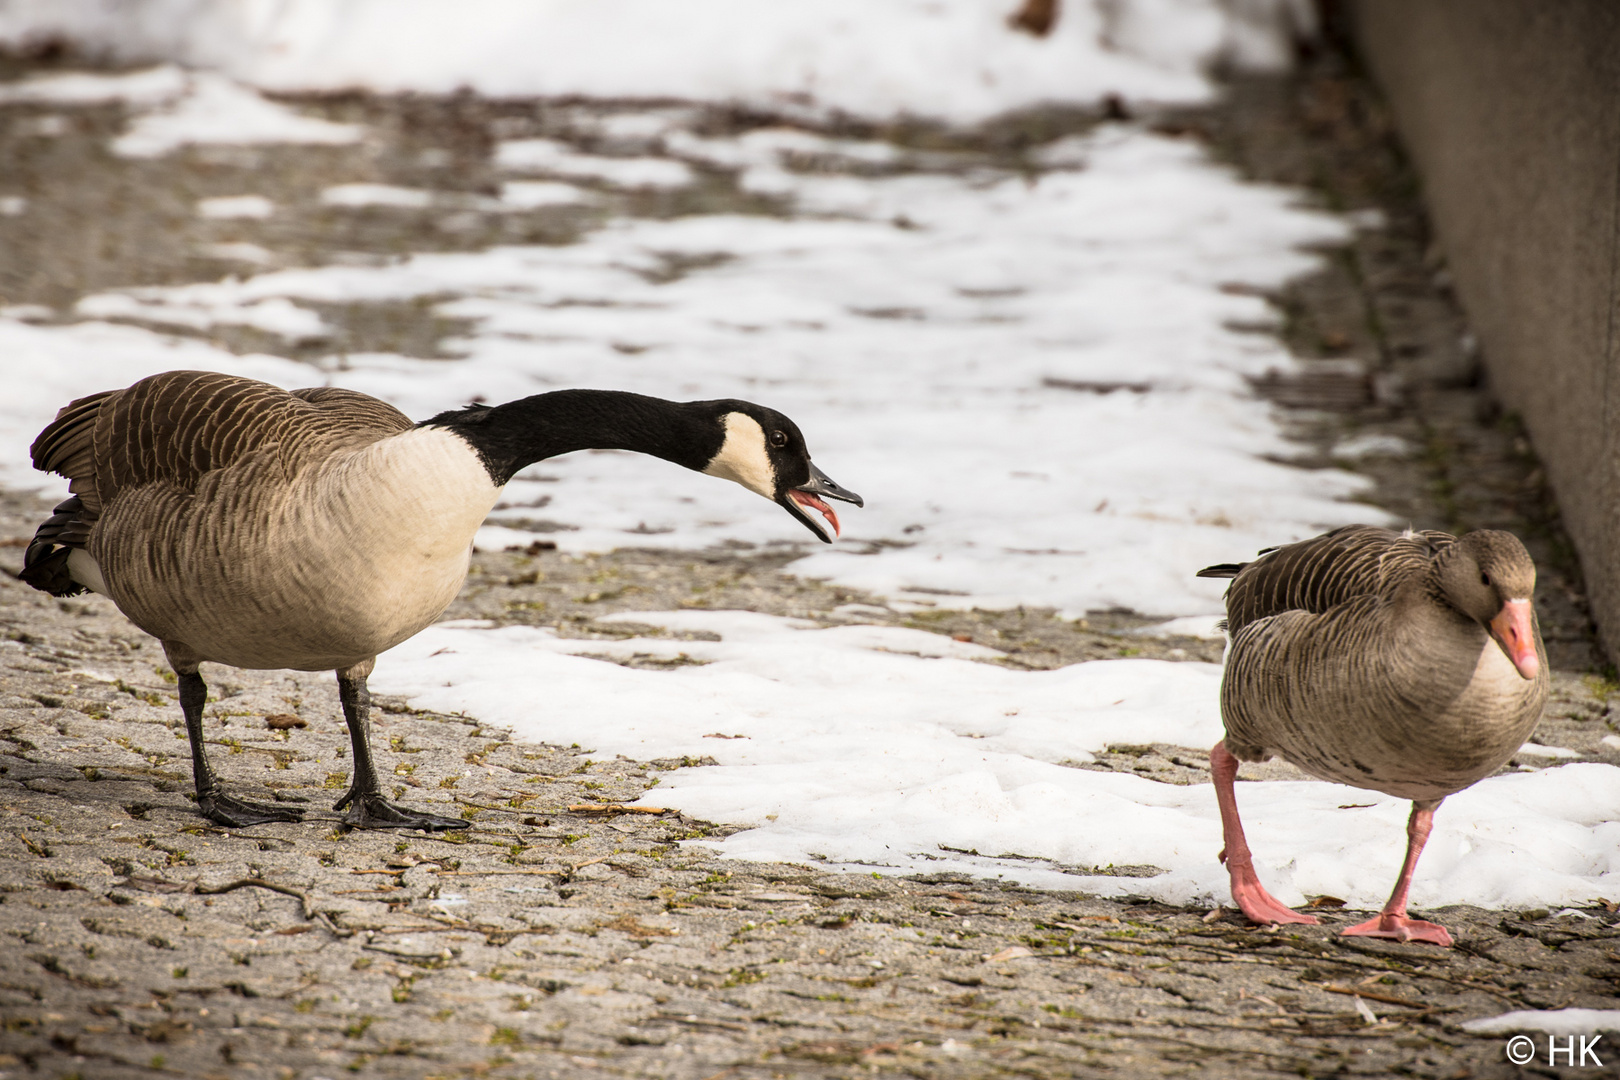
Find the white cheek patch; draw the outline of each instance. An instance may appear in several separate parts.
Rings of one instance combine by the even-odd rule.
[[[774,500],[776,489],[775,470],[767,452],[765,434],[760,424],[753,418],[739,412],[732,412],[725,415],[725,439],[719,451],[703,470],[706,474],[734,481],[764,497]]]

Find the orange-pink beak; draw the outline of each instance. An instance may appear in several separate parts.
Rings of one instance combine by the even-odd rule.
[[[1490,633],[1524,679],[1534,681],[1539,671],[1540,662],[1536,647],[1536,639],[1533,626],[1531,602],[1527,599],[1513,599],[1505,602],[1499,613],[1489,622]]]

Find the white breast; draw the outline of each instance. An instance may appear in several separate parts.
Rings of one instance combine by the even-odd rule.
[[[473,537],[501,492],[469,444],[445,429],[420,428],[383,441],[325,471],[315,482],[318,506],[327,523],[342,522],[341,531],[326,531],[327,559],[338,572],[332,586],[348,592],[348,605],[369,628],[366,638],[379,649],[389,648],[431,623],[453,599],[466,574]]]
[[[463,438],[443,428],[416,428],[336,460],[315,477],[312,484],[329,513],[348,522],[350,546],[381,560],[434,560],[464,552],[501,492],[471,446]]]

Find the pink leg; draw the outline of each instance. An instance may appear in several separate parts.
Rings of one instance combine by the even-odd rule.
[[[1407,917],[1406,910],[1409,891],[1417,863],[1431,831],[1434,812],[1442,800],[1414,802],[1408,825],[1408,847],[1398,882],[1379,917],[1342,930],[1341,935],[1378,937],[1404,941],[1422,941],[1448,948],[1454,943],[1444,926]]]
[[[1260,883],[1254,871],[1251,852],[1246,843],[1235,800],[1234,783],[1240,762],[1226,749],[1223,741],[1216,744],[1210,753],[1211,766],[1223,828],[1224,848],[1219,857],[1229,869],[1231,897],[1251,921],[1259,924],[1282,923],[1317,924],[1318,919],[1294,911],[1271,896]]]

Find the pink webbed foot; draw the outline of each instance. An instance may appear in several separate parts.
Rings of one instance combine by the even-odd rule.
[[[1299,924],[1314,925],[1320,922],[1315,917],[1297,912],[1283,904],[1267,892],[1258,880],[1251,863],[1240,864],[1228,863],[1231,897],[1250,921],[1257,924]],[[1226,853],[1221,853],[1224,862]]]
[[[1419,941],[1450,948],[1454,942],[1446,929],[1438,924],[1386,912],[1370,920],[1341,930],[1342,936],[1364,936],[1390,939],[1403,942]]]

